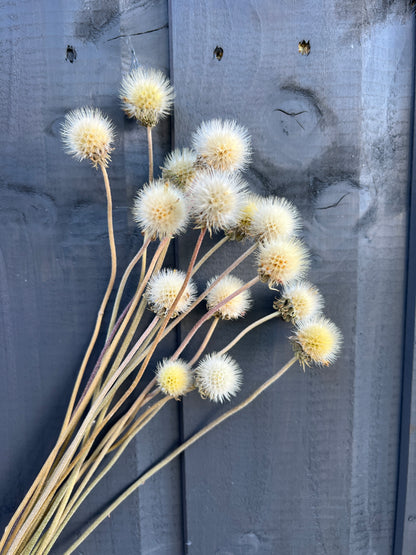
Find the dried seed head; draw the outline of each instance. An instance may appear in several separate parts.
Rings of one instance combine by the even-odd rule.
[[[213,308],[244,285],[243,281],[236,277],[231,275],[228,275],[221,279],[218,283],[207,295],[207,306],[208,310]],[[244,316],[250,306],[250,294],[247,289],[236,296],[218,309],[216,315],[226,320],[239,318]],[[218,278],[214,277],[207,284],[207,288]]]
[[[196,385],[200,394],[203,398],[207,397],[214,402],[222,402],[225,400],[229,400],[231,396],[235,396],[241,385],[241,370],[235,360],[228,355],[221,355],[217,353],[212,353],[204,357],[199,364],[195,372],[196,376]]]
[[[327,366],[336,359],[341,347],[342,341],[342,334],[335,324],[326,317],[317,317],[298,323],[295,334],[291,339],[295,354],[303,367],[312,363]]]
[[[251,231],[254,236],[262,240],[271,240],[277,238],[288,238],[299,230],[301,224],[299,214],[295,206],[285,198],[270,197],[259,200],[257,209],[253,215],[251,226]]]
[[[196,153],[185,147],[183,150],[177,149],[172,152],[165,158],[162,173],[163,178],[167,179],[179,187],[183,189],[187,188],[196,173]]]
[[[202,165],[206,165],[217,170],[232,172],[238,170],[242,170],[248,165],[251,155],[251,150],[250,139],[247,130],[234,121],[228,120],[223,121],[219,119],[215,119],[209,121],[203,122],[194,134],[192,139],[192,143]]]
[[[202,228],[205,227],[210,231],[227,230],[234,227],[240,218],[245,196],[245,184],[237,174],[229,174],[212,170],[207,172],[198,172],[194,178],[187,193],[190,203],[190,209],[197,225]]]
[[[61,134],[67,153],[73,156],[79,160],[89,159],[95,168],[99,164],[107,166],[110,159],[110,154],[112,150],[112,143],[114,139],[114,132],[112,123],[99,109],[84,107],[70,112],[65,116],[65,120],[62,126]]]
[[[123,78],[121,85],[120,96],[123,103],[123,108],[127,115],[132,118],[134,117],[143,125],[149,127],[153,127],[157,124],[159,120],[167,116],[171,109],[174,96],[174,90],[166,76],[160,71],[152,69],[138,68]]]
[[[252,222],[259,205],[263,197],[253,193],[248,193],[245,197],[242,207],[240,218],[235,227],[229,233],[231,239],[239,241],[244,239],[247,237],[253,237],[252,228]]]
[[[185,362],[180,359],[173,361],[169,359],[166,359],[161,362],[158,365],[156,373],[156,379],[159,386],[164,394],[177,398],[187,393],[192,387],[192,375],[189,367]]]
[[[146,296],[151,310],[162,317],[166,315],[173,304],[183,285],[185,278],[185,273],[179,270],[165,269],[152,276],[147,287]],[[174,310],[171,316],[173,318],[187,310],[195,299],[196,293],[196,285],[191,281],[189,281]]]
[[[267,241],[259,246],[258,257],[258,270],[260,279],[265,282],[269,282],[270,287],[276,284],[281,284],[285,285],[290,281],[300,278],[305,274],[309,266],[308,259],[308,252],[303,243],[299,240],[294,238],[288,239],[279,239]]]
[[[157,236],[160,238],[172,236],[181,232],[185,229],[187,221],[187,209],[185,197],[180,190],[166,181],[162,180],[158,180],[152,182],[144,187],[138,194],[134,202],[133,209],[133,217],[143,231],[151,236]]]
[[[323,298],[318,289],[310,283],[303,281],[297,281],[287,284],[282,293],[281,297],[276,299],[274,303],[274,308],[280,312],[282,318],[286,321],[290,321],[294,323],[310,318],[320,313],[324,305]]]

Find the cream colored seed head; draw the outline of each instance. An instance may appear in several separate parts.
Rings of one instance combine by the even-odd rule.
[[[280,298],[275,301],[274,306],[280,312],[283,319],[295,323],[315,316],[320,313],[324,305],[323,298],[318,289],[310,283],[303,281],[296,281],[286,285]]]
[[[251,156],[251,148],[250,139],[247,130],[232,120],[225,120],[216,119],[205,122],[203,122],[194,134],[192,140],[193,145],[201,164],[223,171],[230,171],[243,170],[249,163]]]
[[[300,219],[298,211],[293,204],[284,198],[270,197],[261,200],[258,204],[257,209],[252,218],[251,231],[253,236],[257,237],[262,240],[270,240],[281,237],[285,238],[289,237],[298,231],[300,227]]]
[[[235,174],[229,174],[218,171],[212,170],[205,172],[200,171],[196,174],[187,192],[190,203],[190,209],[197,225],[202,228],[205,227],[210,231],[227,230],[234,227],[237,223],[241,216],[241,212],[245,198],[245,184],[241,178]]]
[[[120,96],[123,103],[123,109],[129,117],[134,117],[143,125],[149,127],[153,127],[170,112],[174,96],[174,90],[166,76],[160,71],[152,69],[138,68],[123,78],[121,85]]]
[[[260,279],[265,282],[269,282],[270,287],[276,284],[286,285],[290,281],[302,277],[306,272],[309,266],[307,249],[301,241],[292,237],[291,239],[275,239],[271,241],[267,241],[260,245],[258,255],[258,270]]]
[[[61,132],[62,138],[65,146],[65,150],[79,160],[89,159],[95,168],[99,164],[107,166],[110,159],[110,154],[112,150],[112,143],[114,139],[114,132],[112,122],[99,110],[94,108],[84,107],[72,111],[65,116],[65,120]]]
[[[241,240],[245,238],[253,235],[251,229],[253,218],[258,208],[259,203],[262,199],[262,197],[256,194],[252,193],[248,193],[245,197],[242,207],[239,221],[237,222],[236,227],[231,230],[230,234],[231,238],[237,240]]]
[[[168,179],[177,186],[184,189],[189,185],[196,172],[196,154],[191,149],[185,148],[181,150],[177,149],[172,152],[165,158],[164,165],[162,169],[162,174],[163,178]]]
[[[163,180],[158,180],[152,182],[144,187],[138,194],[134,202],[133,209],[133,217],[143,231],[151,236],[157,236],[160,238],[172,236],[181,232],[185,229],[187,221],[187,209],[185,197],[180,190],[168,182]]]
[[[222,402],[225,400],[229,400],[231,396],[235,396],[241,385],[241,370],[235,360],[228,355],[221,355],[217,353],[212,353],[204,357],[199,364],[195,372],[196,378],[195,382],[200,394],[203,398],[207,397],[214,402]]]
[[[188,365],[180,359],[174,361],[166,359],[157,365],[156,378],[158,385],[164,394],[177,398],[187,393],[192,387],[193,378]]]
[[[218,283],[207,295],[207,306],[208,310],[212,309],[225,299],[243,286],[245,282],[234,276],[228,275],[221,279]],[[226,320],[239,318],[244,316],[250,306],[250,294],[247,289],[236,296],[218,309],[216,315]],[[218,278],[214,277],[207,284],[207,288]]]
[[[325,317],[313,317],[315,318],[298,323],[294,337],[291,338],[294,348],[295,354],[302,366],[313,363],[326,366],[334,362],[340,350],[342,342],[342,335],[340,331],[334,323]]]
[[[168,269],[164,268],[150,279],[146,292],[146,296],[151,310],[162,317],[166,315],[173,304],[183,285],[185,278],[185,273],[177,270]],[[195,299],[196,293],[196,285],[191,281],[189,281],[176,306],[171,316],[172,318],[187,310]]]

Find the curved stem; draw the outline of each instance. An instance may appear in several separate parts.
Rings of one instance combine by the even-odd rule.
[[[280,317],[280,313],[276,311],[254,322],[243,330],[229,343],[217,354],[222,355],[229,351],[232,347],[242,339],[245,335],[258,326],[276,317]]]
[[[177,448],[161,461],[145,473],[128,488],[95,520],[69,549],[63,555],[70,555],[93,531],[96,527],[130,495],[139,487],[143,485],[146,481],[160,470],[191,445],[217,426],[221,423],[240,411],[252,402],[263,392],[282,376],[286,373],[289,368],[296,362],[297,358],[293,356],[279,371],[266,381],[241,403],[226,412],[199,431]]]
[[[82,363],[71,398],[62,429],[66,428],[71,417],[79,387],[86,367],[97,338],[102,321],[105,309],[112,291],[116,275],[117,267],[117,262],[112,215],[112,204],[111,191],[107,172],[105,166],[101,162],[100,166],[104,180],[107,198],[107,217],[108,229],[111,257],[111,273],[109,283],[99,310],[95,327],[93,334]]]

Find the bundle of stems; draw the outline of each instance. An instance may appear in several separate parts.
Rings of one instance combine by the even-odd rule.
[[[110,279],[98,312],[92,336],[78,374],[59,436],[53,449],[7,527],[0,543],[1,554],[48,554],[74,514],[99,481],[109,472],[130,443],[167,403],[178,400],[193,390],[213,402],[222,402],[237,394],[241,383],[241,370],[229,353],[248,332],[278,316],[296,325],[291,340],[295,355],[247,398],[215,419],[142,475],[95,520],[65,553],[72,553],[109,513],[148,479],[210,430],[248,405],[298,361],[304,368],[312,363],[328,365],[339,352],[340,334],[335,325],[321,315],[322,297],[314,286],[301,280],[308,267],[307,249],[296,236],[301,225],[296,208],[287,199],[261,198],[247,193],[247,186],[241,176],[250,158],[250,142],[246,130],[234,122],[217,120],[203,123],[193,137],[193,150],[175,151],[166,159],[161,178],[154,181],[152,129],[171,107],[174,92],[166,77],[154,70],[139,69],[128,75],[122,83],[121,94],[124,111],[147,129],[149,160],[149,183],[139,191],[132,213],[143,233],[143,242],[120,280],[101,352],[87,379],[86,371],[91,368],[91,356],[103,327],[103,319],[116,278],[117,260],[113,228],[111,190],[107,171],[113,140],[112,123],[96,109],[82,108],[69,113],[63,128],[63,137],[68,151],[80,160],[86,159],[102,172],[107,200],[107,216],[111,263]],[[218,352],[204,354],[221,320],[237,319],[245,315],[251,304],[249,290],[261,281],[273,288],[279,285],[279,294],[270,313],[248,325]],[[193,279],[203,265],[230,240],[247,240],[246,250],[217,276],[213,277],[198,296]],[[190,218],[199,232],[185,272],[163,268],[172,238],[184,230]],[[205,300],[208,309],[195,323],[171,356],[159,361],[150,380],[146,369],[154,370],[154,359],[163,339]],[[256,252],[257,267],[252,279],[244,282],[231,273]],[[199,254],[207,233],[222,233],[203,257]],[[136,284],[131,299],[125,299],[128,280]],[[180,358],[185,349],[192,347],[193,355],[188,362]],[[155,314],[148,324],[147,308]],[[205,334],[197,333],[207,323]],[[148,255],[152,244],[154,255]]]

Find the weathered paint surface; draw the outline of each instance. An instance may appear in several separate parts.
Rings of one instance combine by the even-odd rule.
[[[204,119],[218,116],[235,118],[247,126],[253,138],[254,156],[247,178],[259,193],[285,195],[299,206],[305,221],[304,237],[312,249],[313,269],[310,276],[324,292],[327,314],[338,323],[346,337],[342,357],[334,367],[305,373],[296,367],[258,401],[185,454],[188,553],[227,554],[259,553],[304,554],[391,553],[394,530],[400,404],[409,145],[409,119],[412,89],[412,16],[403,1],[395,4],[342,2],[337,3],[313,2],[203,2],[187,11],[185,1],[172,1],[172,67],[177,96],[175,108],[175,145],[187,145],[191,131]],[[234,353],[246,372],[243,395],[288,359],[289,351],[285,338],[290,331],[284,326],[273,323],[257,331]],[[195,397],[184,401],[185,436],[216,410]],[[261,291],[262,301],[247,318],[264,314],[273,296],[271,292]],[[228,323],[211,347],[223,345],[233,333]],[[299,55],[298,41],[310,40],[310,56]],[[220,62],[213,54],[217,46],[224,50]],[[254,269],[247,264],[242,274],[250,277]],[[218,256],[218,269],[227,263]]]
[[[169,17],[167,0],[114,2],[105,0],[22,2],[3,3],[0,8],[0,129],[0,365],[4,382],[0,390],[0,468],[1,528],[5,525],[55,441],[68,398],[108,278],[109,268],[103,189],[99,174],[63,154],[58,128],[67,109],[87,104],[97,105],[111,115],[119,131],[110,172],[114,195],[114,215],[121,269],[141,243],[128,211],[136,188],[147,179],[145,132],[123,117],[117,97],[121,75],[139,63],[171,70],[177,92],[173,135],[168,121],[159,126],[155,139],[156,167],[160,165],[173,137],[175,146],[188,146],[191,133],[204,118],[233,117],[248,127],[253,138],[253,164],[245,176],[258,193],[285,195],[298,205],[305,221],[304,236],[312,251],[312,277],[325,295],[328,314],[341,328],[346,340],[340,361],[329,369],[314,369],[305,374],[295,367],[257,402],[192,447],[181,462],[172,463],[113,514],[77,552],[87,554],[224,554],[390,554],[393,542],[397,478],[406,247],[407,192],[412,71],[412,13],[405,2],[276,2],[270,0],[191,3],[171,0]],[[178,406],[167,407],[142,435],[76,518],[54,553],[61,553],[87,519],[151,463],[223,409],[191,396]],[[287,325],[274,322],[257,330],[233,353],[244,369],[244,396],[290,356]],[[245,247],[234,244],[224,248],[198,278],[199,284],[225,267],[230,255]],[[258,286],[258,300],[247,321],[269,311],[274,293]],[[223,346],[244,324],[224,323],[210,347]],[[181,238],[175,255],[184,268],[193,242]],[[298,41],[310,40],[310,56],[299,55]],[[255,268],[248,262],[239,272],[244,279],[254,275]],[[217,46],[224,50],[220,61],[213,54]],[[410,535],[405,554],[414,553]]]

